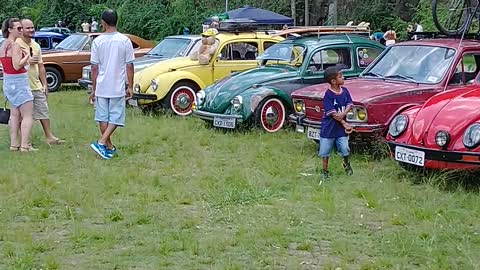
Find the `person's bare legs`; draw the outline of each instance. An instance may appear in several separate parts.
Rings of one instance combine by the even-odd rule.
[[[17,150],[20,145],[19,135],[21,118],[19,109],[14,107],[11,107],[10,111],[9,126],[10,140],[11,150]]]
[[[113,145],[111,141],[110,137],[113,132],[113,131],[109,134],[107,139],[104,141],[102,140],[105,133],[109,125],[107,122],[99,122],[99,125],[102,137],[99,141],[102,145],[103,144],[107,146],[107,149],[113,149]],[[116,129],[116,126],[115,127]]]
[[[117,127],[117,125],[109,124],[108,124],[104,122],[100,122],[100,128],[102,132],[102,137],[97,141],[101,144],[106,145],[108,149],[112,149],[113,147],[110,136],[113,134]]]
[[[29,101],[21,105],[19,108],[21,118],[22,118],[20,126],[21,138],[21,143],[20,145],[21,149],[25,149],[29,150],[31,147],[29,144],[30,134],[33,124],[33,101]]]
[[[65,141],[61,140],[55,136],[54,136],[52,132],[51,133],[50,120],[48,119],[41,119],[39,120],[41,124],[45,135],[46,141],[49,144],[59,142],[63,142]]]

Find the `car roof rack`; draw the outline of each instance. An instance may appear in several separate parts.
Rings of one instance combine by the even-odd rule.
[[[242,32],[254,32],[258,30],[259,30],[259,26],[257,22],[257,21],[249,19],[228,19],[219,22],[219,26],[217,30],[220,32],[237,32],[235,33]]]
[[[442,33],[438,32],[408,32],[407,36],[409,40],[415,39],[415,35],[417,40],[418,39],[430,39],[445,38],[456,39],[460,39],[462,38],[462,34],[452,35],[446,35]],[[480,40],[480,33],[466,33],[463,35],[463,39],[473,39]]]
[[[370,29],[368,24],[364,25],[359,25],[355,26],[347,25],[323,26],[312,26],[294,27],[284,30],[278,32],[273,36],[286,36],[290,35],[297,36],[325,35],[330,34],[357,34],[370,35]]]

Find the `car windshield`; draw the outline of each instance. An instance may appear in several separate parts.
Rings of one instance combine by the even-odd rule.
[[[262,65],[275,64],[285,64],[294,66],[299,67],[301,66],[304,58],[305,47],[299,45],[295,45],[290,43],[278,43],[273,45],[267,49],[264,53],[257,57],[257,60],[262,60]]]
[[[66,50],[80,50],[84,43],[87,41],[88,37],[87,35],[71,35],[58,44],[55,48],[55,49]]]
[[[371,67],[366,69],[361,76],[366,77],[375,77],[395,79],[421,83],[432,84],[440,82],[444,76],[454,58],[455,50],[449,48],[429,46],[416,46],[407,45],[403,46],[396,46],[392,47],[384,54],[382,58]]]
[[[184,55],[187,48],[192,40],[191,39],[183,38],[167,38],[163,40],[159,43],[159,44],[147,53],[147,55],[150,55],[159,56],[167,58],[172,58],[180,55]]]

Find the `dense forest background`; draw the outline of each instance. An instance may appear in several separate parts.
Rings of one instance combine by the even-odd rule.
[[[81,23],[86,20],[90,22],[92,17],[99,18],[101,11],[109,7],[117,10],[120,15],[119,28],[124,32],[136,34],[145,38],[157,40],[169,35],[182,33],[183,27],[188,27],[194,33],[200,33],[203,19],[225,11],[225,0],[219,0],[2,0],[0,6],[0,19],[2,20],[8,17],[28,17],[34,20],[38,27],[47,26],[52,26],[59,20],[65,21],[74,29],[79,29]],[[338,0],[337,15],[338,24],[344,24],[351,20],[356,22],[367,21],[371,23],[372,30],[380,30],[391,27],[397,31],[401,38],[405,36],[407,26],[418,20],[424,27],[425,31],[435,30],[431,16],[431,0]],[[290,17],[294,14],[297,25],[305,25],[305,4],[307,3],[309,12],[307,17],[309,25],[322,25],[328,22],[329,3],[333,0],[228,0],[228,6],[229,10],[249,5],[274,11]]]

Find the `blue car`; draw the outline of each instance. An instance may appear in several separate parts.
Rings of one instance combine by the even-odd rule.
[[[36,32],[34,36],[35,41],[39,44],[42,50],[42,51],[46,51],[54,49],[57,44],[58,44],[68,36],[54,32],[46,32],[40,31],[42,32]]]

